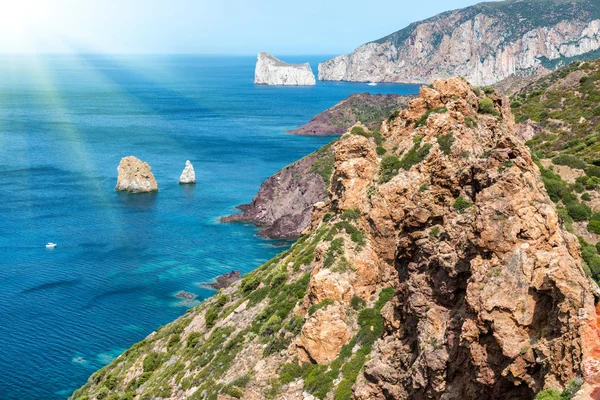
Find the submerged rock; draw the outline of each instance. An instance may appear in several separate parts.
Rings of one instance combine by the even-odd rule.
[[[132,155],[121,159],[121,161],[117,169],[118,173],[118,177],[117,184],[115,188],[116,191],[125,191],[133,193],[153,192],[158,190],[158,186],[149,164],[140,160]]]
[[[254,84],[275,85],[316,85],[316,80],[309,63],[299,64],[289,64],[284,62],[265,52],[258,53],[256,65]]]
[[[185,167],[180,177],[179,182],[181,184],[195,184],[196,180],[194,168],[192,164],[189,160],[187,160],[185,166]]]
[[[197,297],[195,294],[183,290],[175,294],[175,297],[181,299],[187,300],[189,301],[193,300]]]

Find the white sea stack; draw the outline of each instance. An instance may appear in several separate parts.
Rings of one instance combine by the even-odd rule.
[[[185,167],[180,177],[179,182],[181,184],[195,184],[196,180],[194,168],[192,164],[188,159],[185,164]]]
[[[132,155],[121,159],[120,163],[117,169],[118,175],[117,184],[115,188],[116,191],[124,191],[134,193],[141,193],[158,191],[158,186],[149,164],[140,160]]]
[[[265,52],[258,53],[256,66],[254,83],[268,85],[303,85],[307,86],[316,84],[316,80],[309,63],[299,64],[288,64]]]

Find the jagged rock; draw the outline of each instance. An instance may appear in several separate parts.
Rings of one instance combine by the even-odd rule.
[[[208,283],[204,285],[214,289],[218,290],[226,288],[230,286],[237,281],[241,280],[241,270],[237,270],[226,273],[215,278],[215,283]]]
[[[306,362],[313,360],[321,364],[325,364],[336,358],[343,345],[347,343],[351,337],[351,333],[346,323],[344,308],[337,304],[332,304],[325,308],[317,311],[308,319],[304,325],[301,335],[297,345],[302,350],[300,353],[300,360]]]
[[[181,184],[195,184],[196,180],[194,168],[192,164],[189,160],[187,160],[183,171],[180,177],[179,182]]]
[[[552,69],[587,54],[592,59],[600,47],[600,11],[595,0],[574,0],[566,8],[562,1],[510,0],[499,2],[486,2],[459,10],[446,12],[420,22],[416,22],[401,30],[378,40],[360,46],[350,54],[339,56],[320,64],[318,68],[319,79],[338,81],[429,83],[436,79],[462,75],[475,85],[484,85],[494,83],[512,75],[534,75],[546,69]]]
[[[316,81],[309,63],[299,64],[289,64],[281,61],[265,51],[258,54],[255,71],[254,83],[268,85],[315,85]]]
[[[133,156],[129,156],[122,159],[117,169],[118,175],[117,184],[115,188],[116,191],[125,191],[133,193],[138,193],[158,191],[158,186],[149,164],[140,160]]]

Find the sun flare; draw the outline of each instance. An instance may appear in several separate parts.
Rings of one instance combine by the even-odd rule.
[[[0,0],[0,40],[5,47],[17,52],[35,50],[35,41],[41,37],[43,38],[49,32],[52,25],[52,19],[55,14],[54,10],[52,6],[52,2],[43,0],[23,0],[19,1],[5,0]]]

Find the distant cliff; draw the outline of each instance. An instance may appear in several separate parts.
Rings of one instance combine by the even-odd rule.
[[[268,85],[315,85],[316,81],[313,73],[309,64],[289,64],[284,62],[265,52],[258,53],[255,71],[255,76],[254,83]]]
[[[429,83],[436,79],[459,75],[476,85],[491,84],[513,75],[528,76],[547,69],[552,70],[571,61],[582,58],[592,59],[600,55],[600,3],[596,0],[510,0],[506,1],[482,3],[459,10],[445,12],[424,21],[413,23],[403,29],[381,39],[362,45],[349,55],[338,56],[319,65],[319,80],[424,83]]]
[[[308,123],[295,130],[289,132],[293,134],[308,135],[325,135],[342,134],[359,121],[371,130],[378,130],[382,122],[395,111],[406,108],[410,100],[414,99],[416,96],[384,95],[380,94],[374,95],[367,93],[358,93],[350,96],[329,109],[319,114]]]

